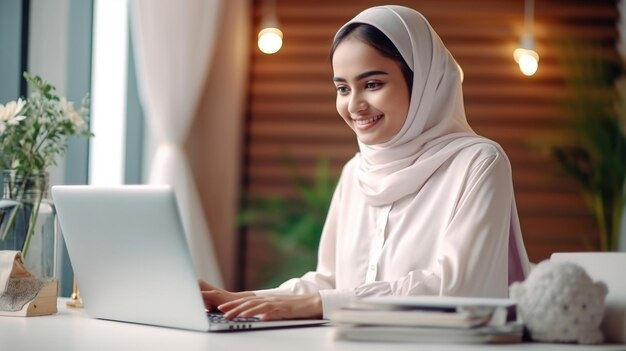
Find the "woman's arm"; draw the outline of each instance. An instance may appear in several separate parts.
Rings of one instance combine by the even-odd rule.
[[[333,195],[321,237],[318,252],[318,263],[315,271],[306,273],[302,277],[290,279],[276,288],[246,292],[242,295],[211,287],[202,281],[201,287],[206,287],[202,293],[205,300],[205,305],[217,308],[225,313],[225,318],[232,318],[238,316],[247,317],[255,315],[261,315],[263,319],[322,318],[323,311],[319,290],[331,290],[335,288],[335,277],[337,210],[340,199],[342,181],[340,179]]]

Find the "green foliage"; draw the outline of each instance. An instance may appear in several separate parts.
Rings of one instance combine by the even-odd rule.
[[[582,186],[584,194],[596,218],[600,233],[600,250],[617,250],[619,242],[619,226],[626,199],[626,82],[624,78],[616,79],[621,73],[622,64],[602,57],[598,48],[577,43],[570,43],[563,49],[562,62],[566,70],[567,79],[571,94],[565,105],[569,115],[567,123],[567,137],[563,143],[553,146],[552,151],[564,171],[571,176]]]
[[[296,196],[292,198],[274,196],[260,197],[248,196],[243,210],[239,216],[239,224],[255,231],[268,233],[275,248],[287,261],[271,270],[271,274],[267,278],[266,287],[272,287],[281,282],[315,268],[317,253],[320,237],[337,180],[331,176],[329,162],[326,158],[321,158],[316,166],[314,177],[310,180],[298,173],[292,161],[287,159],[286,165],[290,172],[292,184],[296,190]]]
[[[41,78],[24,72],[23,76],[31,89],[31,95],[26,99],[1,105],[3,113],[0,113],[0,168],[11,169],[25,175],[45,172],[50,166],[55,164],[57,156],[63,154],[66,148],[68,136],[76,135],[91,136],[87,122],[88,106],[89,100],[87,95],[83,100],[81,111],[76,111],[72,103],[55,95],[55,88]]]
[[[67,139],[73,135],[92,136],[88,128],[87,118],[89,100],[87,95],[83,100],[80,111],[76,111],[72,103],[55,95],[55,88],[41,78],[24,72],[23,76],[31,90],[29,98],[9,102],[4,105],[0,103],[0,170],[4,170],[2,179],[3,198],[12,200],[0,208],[0,240],[7,240],[15,230],[23,237],[22,255],[26,256],[30,240],[34,232],[35,225],[41,203],[48,189],[47,176],[48,168],[56,163],[56,157],[63,154],[67,146]],[[26,225],[18,225],[20,216],[28,217]]]

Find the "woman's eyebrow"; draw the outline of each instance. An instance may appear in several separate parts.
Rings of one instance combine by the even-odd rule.
[[[367,71],[360,74],[356,76],[356,81],[375,75],[387,75],[388,73],[383,71],[377,70],[373,70],[371,71]],[[348,81],[344,78],[338,77],[333,77],[333,81],[336,82],[344,82]]]

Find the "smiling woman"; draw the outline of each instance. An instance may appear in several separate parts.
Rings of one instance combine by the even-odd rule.
[[[508,158],[499,144],[475,134],[466,121],[462,93],[460,68],[425,18],[415,10],[399,6],[381,6],[367,9],[343,26],[335,36],[331,57],[338,112],[357,136],[359,151],[344,167],[330,206],[320,243],[317,268],[274,289],[233,293],[201,283],[206,306],[224,311],[227,318],[261,315],[263,319],[306,318],[326,317],[355,298],[379,295],[434,295],[507,297],[509,283],[525,279],[529,266],[517,214]]]

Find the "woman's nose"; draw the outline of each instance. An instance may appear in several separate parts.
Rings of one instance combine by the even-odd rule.
[[[353,93],[350,97],[348,108],[349,112],[352,114],[357,114],[366,110],[368,106],[367,102],[360,93]]]

